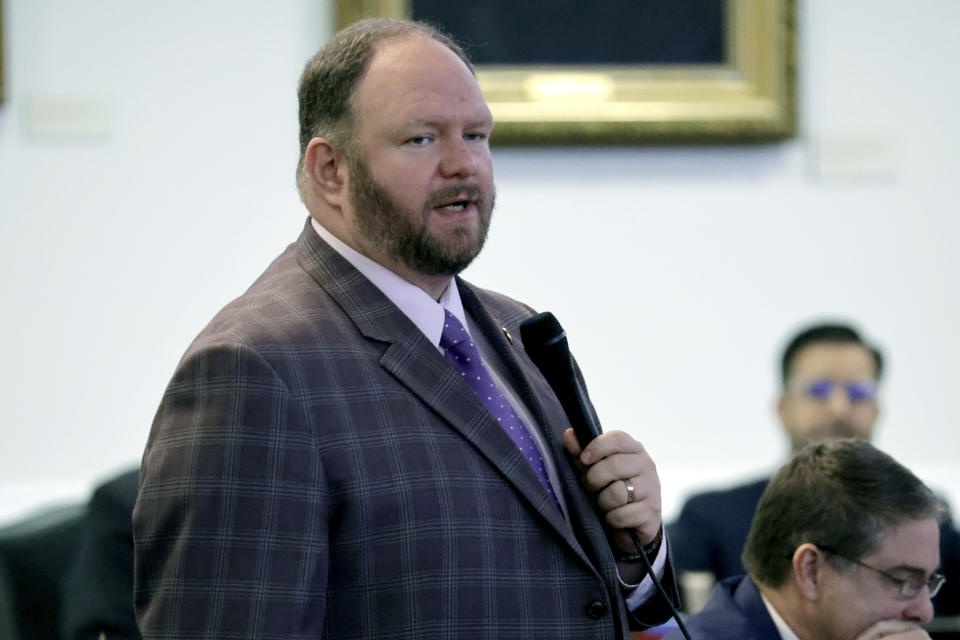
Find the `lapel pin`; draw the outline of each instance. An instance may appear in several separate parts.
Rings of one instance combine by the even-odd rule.
[[[514,344],[514,340],[513,340],[512,336],[506,327],[502,327],[502,330],[505,336],[512,346]]]

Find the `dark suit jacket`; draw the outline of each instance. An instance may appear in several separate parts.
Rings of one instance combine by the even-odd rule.
[[[667,527],[674,565],[678,573],[689,571],[709,571],[719,579],[742,575],[745,571],[740,559],[754,513],[769,479],[766,478],[724,490],[706,492],[692,496],[685,503],[677,520]],[[950,616],[960,614],[960,536],[949,518],[940,526],[940,548],[941,570],[948,579],[933,602],[936,616]]]
[[[7,640],[20,640],[16,595],[16,591],[11,577],[2,557],[0,557],[0,638]]]
[[[781,640],[779,633],[762,600],[755,584],[749,576],[724,579],[715,588],[710,599],[702,611],[684,620],[691,637],[697,640]],[[683,637],[677,629],[665,636],[665,640],[681,640]]]
[[[518,337],[520,322],[531,315],[529,307],[457,280],[464,306],[507,367],[508,379],[546,432],[573,526],[565,520],[515,446],[444,357],[380,291],[318,237],[308,223],[301,235],[241,297],[222,310],[187,350],[160,404],[142,461],[140,491],[134,514],[137,616],[144,637],[375,638],[444,637],[473,638],[626,638],[630,627],[665,621],[667,614],[656,597],[633,619],[625,610],[615,565],[602,525],[561,452],[560,434],[568,425],[560,405],[518,341],[509,343],[502,328]]]
[[[685,502],[677,520],[669,524],[667,529],[676,570],[680,573],[686,571],[709,571],[719,579],[745,574],[740,558],[755,510],[769,479],[765,478],[728,489],[705,492],[694,495]]]
[[[66,640],[98,640],[102,631],[107,638],[139,640],[133,606],[133,541],[131,529],[131,516],[137,493],[138,471],[133,469],[109,480],[95,489],[89,503],[74,561],[64,581],[61,608],[60,637]]]

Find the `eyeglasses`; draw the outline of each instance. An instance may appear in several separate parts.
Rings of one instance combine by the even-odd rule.
[[[898,587],[898,596],[904,599],[911,599],[917,597],[925,585],[928,589],[930,599],[936,596],[946,579],[944,575],[935,572],[924,578],[919,573],[910,578],[902,578],[858,560],[839,553],[829,547],[823,546],[818,544],[817,547],[824,552],[834,555],[857,565],[871,570],[885,577]]]
[[[839,386],[843,388],[851,402],[864,402],[876,399],[879,387],[875,381],[857,381],[844,383],[828,378],[805,381],[799,383],[800,390],[808,397],[818,400],[824,400],[830,397],[835,389]]]

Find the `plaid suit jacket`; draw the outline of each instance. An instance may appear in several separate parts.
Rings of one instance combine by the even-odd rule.
[[[564,519],[514,445],[443,356],[381,292],[317,236],[308,223],[301,235],[243,295],[224,308],[188,347],[163,397],[144,452],[134,523],[137,618],[145,638],[628,638],[630,628],[662,622],[667,615],[656,597],[634,614],[627,613],[604,530],[561,452],[559,434],[569,425],[552,391],[521,348],[504,338],[504,326],[515,337],[530,308],[457,279],[465,307],[508,367],[509,380],[547,433],[572,522]]]

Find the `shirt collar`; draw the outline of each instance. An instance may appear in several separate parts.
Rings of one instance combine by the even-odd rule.
[[[453,276],[438,301],[433,300],[425,291],[378,263],[350,247],[335,236],[315,219],[311,217],[311,223],[317,234],[388,297],[438,349],[445,319],[444,311],[449,310],[461,323],[464,327],[468,326],[460,295]]]
[[[761,591],[760,595],[765,606],[773,622],[777,629],[782,640],[799,640],[798,636],[789,626],[767,598],[766,598]]]

